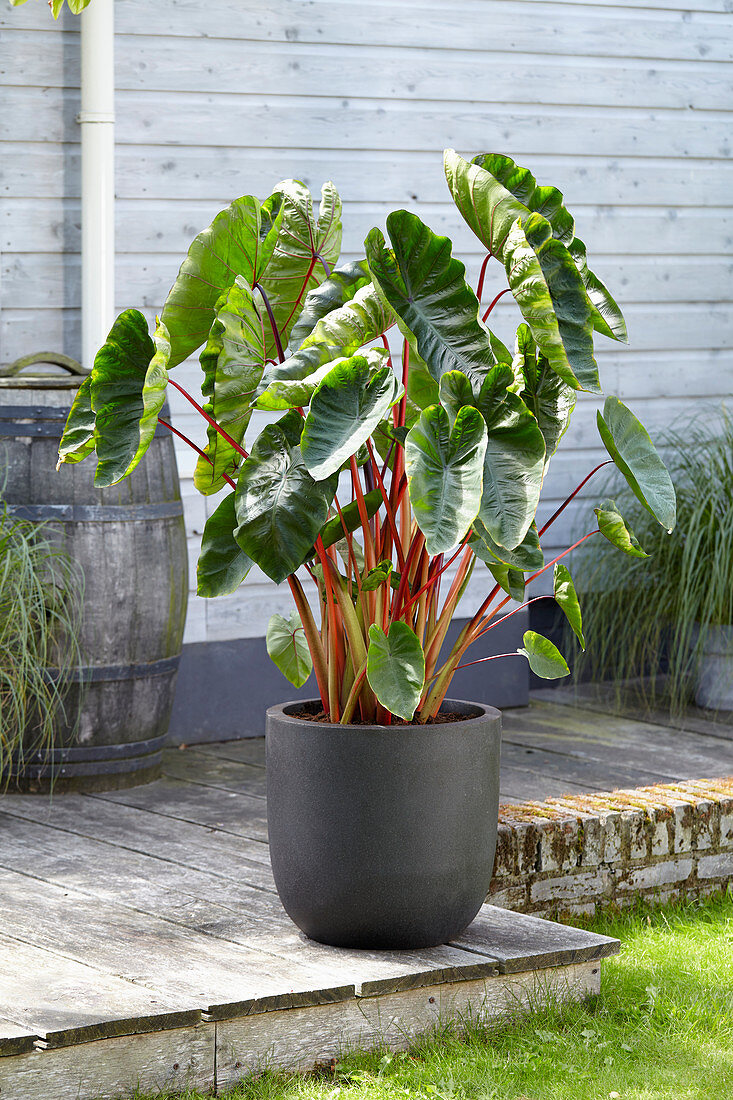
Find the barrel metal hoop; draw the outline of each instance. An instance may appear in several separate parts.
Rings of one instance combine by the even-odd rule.
[[[8,510],[15,518],[35,522],[53,522],[76,523],[91,522],[108,523],[138,521],[148,521],[158,519],[178,518],[183,516],[182,502],[178,500],[148,504],[119,505],[93,505],[47,504],[32,505],[7,503]]]
[[[145,663],[110,665],[84,666],[71,670],[64,670],[64,681],[84,684],[116,681],[135,680],[161,676],[171,675],[177,671],[181,657],[175,656]],[[58,669],[46,668],[44,672],[47,679],[52,681],[58,679]]]
[[[64,763],[121,760],[145,757],[161,752],[166,742],[166,734],[148,740],[106,745],[78,745],[54,749],[51,753],[37,752],[24,757],[24,766],[52,765],[57,766]]]

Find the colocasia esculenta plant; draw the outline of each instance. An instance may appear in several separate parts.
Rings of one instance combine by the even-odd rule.
[[[334,723],[433,719],[471,644],[497,625],[508,602],[524,602],[526,585],[553,568],[555,597],[583,645],[580,608],[564,556],[545,564],[540,539],[595,470],[538,531],[535,517],[545,472],[573,412],[577,391],[601,393],[592,333],[626,341],[624,319],[614,299],[591,270],[562,195],[501,154],[481,154],[469,162],[450,149],[445,153],[445,177],[458,210],[487,251],[475,293],[447,237],[438,236],[415,214],[400,209],[387,216],[388,243],[377,227],[365,239],[365,259],[339,266],[341,201],[331,183],[324,184],[318,213],[306,188],[294,179],[282,182],[264,203],[249,195],[233,201],[192,243],[151,337],[141,312],[126,309],[116,321],[73,405],[60,449],[60,461],[77,462],[96,451],[96,485],[108,487],[133,472],[152,440],[169,385],[182,392],[206,422],[207,440],[202,448],[166,424],[199,453],[194,482],[203,495],[230,488],[206,523],[198,569],[198,592],[207,597],[235,591],[255,562],[274,582],[288,581],[296,608],[289,619],[274,615],[266,636],[270,656],[291,682],[300,687],[313,669],[324,711]],[[597,423],[604,446],[642,504],[669,531],[675,523],[675,497],[670,478],[645,429],[619,399],[608,396]],[[486,568],[486,597],[447,653],[446,632],[477,560]],[[600,534],[628,555],[646,556],[612,501],[604,501],[583,541]],[[550,641],[528,630],[519,653],[541,677],[566,675],[566,661]],[[486,326],[499,297],[511,292],[523,317],[511,351]],[[199,403],[174,380],[173,369],[201,346],[202,399]],[[250,443],[245,437],[254,408],[281,414]],[[501,270],[509,284],[482,304],[488,273]],[[311,578],[318,595],[311,608],[302,582]]]

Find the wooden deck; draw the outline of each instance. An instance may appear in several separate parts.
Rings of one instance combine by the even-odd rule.
[[[615,941],[488,906],[459,942],[439,948],[413,952],[356,952],[323,947],[306,940],[284,915],[274,890],[267,850],[263,742],[259,739],[169,750],[163,779],[151,785],[119,792],[44,796],[7,795],[0,799],[0,1093],[2,1100],[40,1100],[122,1095],[139,1080],[147,1087],[190,1083],[221,1088],[266,1063],[301,1067],[336,1056],[349,1043],[398,1045],[438,1020],[468,1012],[494,1014],[549,993],[577,997],[598,988],[601,956],[615,950]],[[732,772],[731,727],[711,724],[684,731],[580,707],[542,694],[530,709],[505,712],[501,791],[505,802]]]

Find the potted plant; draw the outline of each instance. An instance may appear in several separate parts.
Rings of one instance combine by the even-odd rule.
[[[151,338],[142,314],[130,309],[119,316],[71,412],[59,459],[73,462],[96,450],[99,486],[124,478],[137,464],[155,428],[168,384],[180,391],[207,421],[208,443],[199,452],[194,482],[203,494],[230,489],[206,524],[198,567],[198,590],[204,597],[232,592],[255,563],[276,583],[288,581],[296,607],[290,619],[273,616],[267,650],[289,680],[300,687],[313,668],[320,697],[311,704],[273,708],[267,716],[268,816],[274,878],[286,909],[308,936],[342,946],[413,947],[444,942],[466,927],[484,900],[492,871],[497,818],[500,717],[494,708],[448,700],[452,675],[467,663],[469,646],[524,602],[525,586],[553,569],[556,599],[582,640],[581,612],[563,555],[545,564],[539,540],[565,505],[538,531],[534,518],[547,465],[568,424],[578,390],[601,393],[593,349],[593,329],[615,339],[627,338],[620,310],[589,264],[558,190],[537,185],[529,171],[495,153],[467,160],[448,150],[445,176],[458,209],[487,250],[475,294],[447,238],[435,235],[415,214],[397,210],[386,219],[390,245],[376,228],[365,239],[365,260],[340,266],[340,202],[332,184],[324,184],[319,212],[301,183],[286,180],[262,203],[250,196],[238,199],[193,241]],[[674,525],[675,492],[643,426],[617,398],[609,397],[598,423],[604,444],[643,504],[667,530]],[[487,596],[448,653],[443,644],[452,616],[477,560],[488,568]],[[528,630],[516,655],[542,677],[564,676],[568,666],[552,642]],[[612,501],[596,508],[597,525],[575,544],[600,534],[631,556],[644,554]],[[524,317],[511,353],[486,326],[498,299],[511,291]],[[201,344],[203,405],[183,390],[170,372]],[[490,259],[510,283],[482,306]],[[254,408],[276,416],[250,444],[244,438]],[[316,597],[310,606],[303,577]]]
[[[576,674],[595,680],[615,679],[619,692],[632,687],[635,697],[651,707],[662,705],[678,717],[691,702],[713,710],[733,710],[733,441],[733,426],[727,412],[709,410],[696,421],[667,428],[661,439],[677,494],[677,526],[671,538],[667,538],[624,485],[619,496],[625,512],[651,558],[651,562],[632,562],[627,570],[620,570],[617,557],[600,546],[598,554],[581,554],[577,580],[584,593],[587,632],[592,644],[575,667]]]

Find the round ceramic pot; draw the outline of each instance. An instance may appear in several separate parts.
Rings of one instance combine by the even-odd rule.
[[[423,726],[343,726],[295,717],[306,706],[315,713],[321,705],[294,702],[269,708],[266,725],[268,826],[272,868],[279,896],[292,921],[310,938],[334,946],[388,949],[421,948],[445,943],[459,935],[474,918],[485,899],[492,876],[498,816],[501,715],[487,705],[446,700],[441,710],[460,716],[454,721]]]

